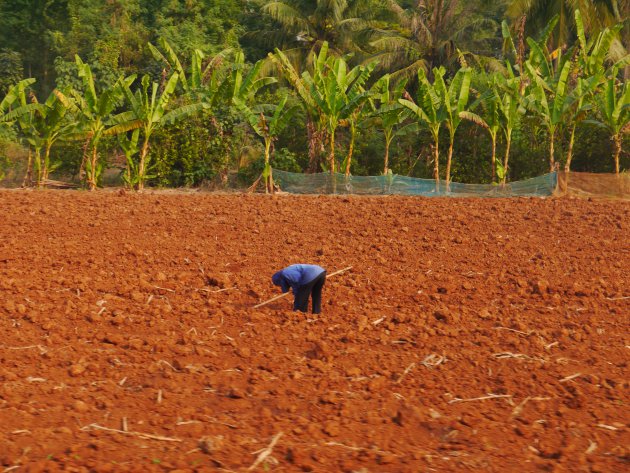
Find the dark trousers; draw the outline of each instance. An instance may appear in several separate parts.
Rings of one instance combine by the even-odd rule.
[[[299,287],[297,292],[295,295],[294,306],[294,310],[306,313],[308,310],[308,303],[309,297],[312,293],[312,313],[317,314],[321,313],[321,297],[322,291],[326,278],[326,273],[325,271],[312,281]]]

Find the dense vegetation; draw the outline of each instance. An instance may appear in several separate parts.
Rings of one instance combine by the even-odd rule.
[[[207,181],[225,185],[236,175],[249,184],[261,175],[267,188],[271,188],[270,167],[295,171],[365,174],[393,173],[465,182],[497,182],[534,176],[556,169],[620,173],[630,162],[623,147],[630,120],[629,56],[628,1],[418,0],[107,0],[0,0],[0,174],[20,172],[24,185],[45,185],[52,173],[71,175],[93,190],[109,176],[119,176],[129,187],[198,185]]]

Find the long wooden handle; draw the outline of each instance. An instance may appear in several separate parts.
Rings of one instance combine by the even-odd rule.
[[[258,304],[254,306],[255,309],[263,306],[280,299],[288,295],[289,293],[290,292],[286,292],[276,296],[268,300]],[[353,268],[350,266],[343,269],[337,271],[329,275],[327,275],[327,278],[329,278],[343,273]]]

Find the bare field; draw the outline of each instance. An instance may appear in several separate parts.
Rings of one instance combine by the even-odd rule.
[[[627,472],[630,459],[628,359],[630,354],[630,203],[559,199],[456,200],[389,197],[335,197],[55,192],[0,191],[0,471],[135,471],[495,472],[558,471]],[[269,282],[272,272],[296,261],[320,264],[330,272],[351,265],[352,271],[327,281],[321,317],[292,313],[290,297],[256,310],[252,306],[279,293]]]

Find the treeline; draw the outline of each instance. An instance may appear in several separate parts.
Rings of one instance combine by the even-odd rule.
[[[0,66],[5,72],[0,83],[0,156],[12,143],[13,151],[0,158],[0,172],[24,162],[24,185],[44,185],[52,172],[76,175],[89,189],[100,185],[106,168],[118,169],[127,186],[140,189],[146,185],[195,185],[211,180],[226,182],[235,170],[249,183],[261,174],[271,189],[270,167],[299,171],[339,171],[349,174],[395,173],[467,182],[497,182],[536,175],[556,168],[620,172],[628,159],[622,144],[628,129],[630,91],[625,80],[628,59],[623,45],[627,30],[617,1],[607,11],[597,2],[584,2],[584,10],[569,11],[563,1],[557,14],[539,29],[550,2],[525,2],[443,1],[391,2],[290,1],[253,3],[225,2],[97,1],[1,2]],[[42,3],[43,13],[26,12],[25,4]],[[17,31],[34,39],[20,44]],[[537,33],[528,36],[528,25],[536,25]],[[505,14],[519,20],[500,22]]]

